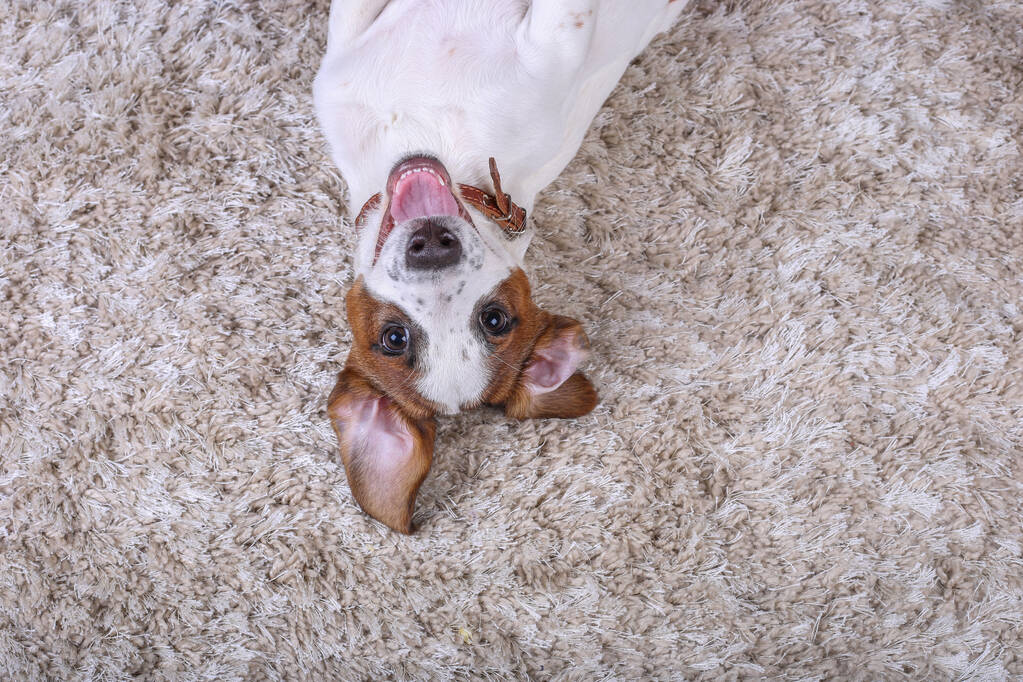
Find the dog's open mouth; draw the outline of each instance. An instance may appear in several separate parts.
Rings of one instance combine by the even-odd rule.
[[[447,215],[458,215],[459,209],[458,204],[451,191],[450,180],[445,168],[438,161],[427,158],[414,158],[400,164],[391,172],[388,182],[388,194],[390,198],[390,214],[396,223],[416,218]]]
[[[377,241],[374,258],[375,262],[384,244],[396,224],[417,218],[441,216],[459,216],[471,223],[471,219],[454,193],[449,174],[440,162],[430,157],[413,157],[398,164],[390,173],[386,187],[387,204]]]

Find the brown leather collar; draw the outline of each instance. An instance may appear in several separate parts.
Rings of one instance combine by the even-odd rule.
[[[488,218],[499,225],[508,236],[516,236],[522,233],[526,226],[526,211],[511,201],[511,197],[502,191],[500,177],[495,160],[492,156],[489,160],[489,167],[495,191],[494,196],[475,186],[464,184],[458,184],[462,200],[481,212]],[[355,220],[355,229],[360,229],[364,224],[369,213],[378,207],[382,197],[382,193],[376,193],[366,201]]]

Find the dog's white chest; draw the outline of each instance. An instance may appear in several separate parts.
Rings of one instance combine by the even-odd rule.
[[[517,115],[501,120],[498,103],[508,93],[504,81],[517,78],[514,33],[521,11],[512,3],[497,3],[502,10],[482,21],[477,2],[434,3],[417,0],[400,0],[387,6],[378,19],[353,42],[329,50],[316,82],[317,107],[334,156],[349,184],[355,206],[379,189],[380,181],[402,155],[424,151],[442,159],[459,182],[483,182],[486,177],[465,177],[475,158],[472,150],[492,149],[490,154],[500,154],[504,135],[515,136],[518,131],[507,127],[517,124]]]
[[[352,206],[356,208],[379,189],[393,164],[406,154],[429,153],[441,159],[457,183],[487,184],[487,158],[496,157],[508,192],[529,211],[536,194],[560,173],[576,152],[590,122],[627,65],[654,33],[666,26],[684,3],[661,0],[518,0],[351,0],[332,9],[330,40],[314,89],[317,112],[336,162],[349,185]]]

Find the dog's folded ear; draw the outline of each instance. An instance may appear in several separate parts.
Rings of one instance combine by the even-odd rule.
[[[435,434],[435,424],[432,418],[413,419],[402,410],[399,405],[376,389],[354,369],[348,367],[342,371],[328,401],[328,412],[339,442],[342,458],[350,488],[359,505],[371,516],[393,529],[406,534],[412,532],[412,516],[417,492],[431,465]]]
[[[532,353],[526,362],[515,386],[505,404],[505,413],[512,418],[557,417],[567,418],[581,416],[591,411],[597,404],[597,393],[588,379],[577,369],[589,355],[589,341],[579,322],[571,318],[552,314],[548,324],[538,337]]]

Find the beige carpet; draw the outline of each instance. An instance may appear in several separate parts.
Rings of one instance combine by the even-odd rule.
[[[794,1],[698,2],[628,70],[572,165],[538,202],[532,261],[539,300],[585,321],[595,350],[589,369],[603,403],[583,420],[516,423],[493,411],[441,419],[435,464],[418,498],[418,535],[403,538],[370,521],[353,504],[323,407],[350,343],[341,304],[352,278],[341,182],[326,156],[311,106],[310,86],[325,40],[326,2],[18,2],[0,2],[0,454],[0,677],[7,679],[539,679],[824,678],[1023,679],[1023,14],[1018,2]]]

